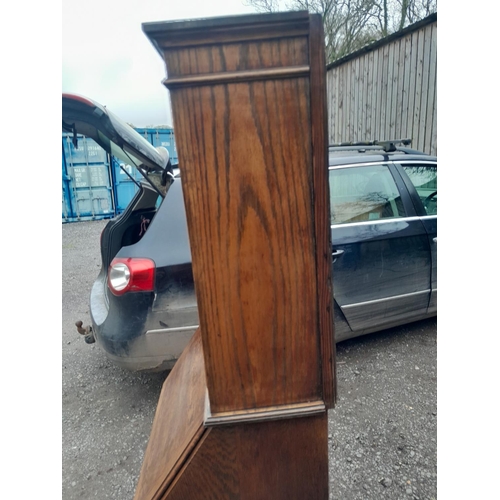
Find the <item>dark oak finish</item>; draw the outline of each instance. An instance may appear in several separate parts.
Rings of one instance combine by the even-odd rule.
[[[332,408],[336,400],[335,355],[335,343],[333,313],[332,252],[330,241],[330,204],[328,166],[328,124],[326,112],[326,81],[324,75],[326,62],[324,50],[318,50],[318,47],[323,47],[323,29],[320,17],[312,16],[311,21],[310,63],[311,67],[311,130],[313,149],[313,162],[314,202],[317,272],[317,285],[319,309],[318,325],[320,334],[323,387],[323,398],[327,407]]]
[[[220,428],[212,428],[200,443],[199,447],[186,463],[181,473],[163,498],[171,500],[216,500],[220,499],[255,500],[315,500],[328,498],[328,460],[326,443],[327,439],[327,413],[314,417],[294,419],[280,422],[268,422]]]
[[[221,413],[322,401],[331,406],[335,399],[333,322],[332,318],[329,229],[328,182],[326,156],[326,113],[321,21],[305,13],[271,15],[265,24],[266,16],[239,16],[220,21],[195,21],[161,26],[157,23],[143,27],[165,60],[169,77],[164,84],[170,88],[192,253],[192,258],[212,415]]]
[[[327,407],[333,406],[336,394],[326,129],[325,65],[321,17],[303,12],[144,24],[144,30],[166,62],[168,77],[164,83],[170,89],[185,202],[200,323],[200,328],[164,384],[136,494],[136,499],[326,499],[328,495]]]
[[[188,20],[172,22],[152,22],[143,24],[143,30],[164,59],[166,59],[166,52],[173,53],[175,49],[179,51],[187,47],[200,47],[203,51],[203,46],[218,45],[226,47],[234,43],[240,44],[247,41],[265,40],[271,42],[275,39],[285,39],[290,38],[294,39],[309,35],[309,13],[304,12],[295,12],[221,17],[199,20]],[[170,73],[170,67],[167,67],[170,76],[175,76]]]
[[[326,499],[328,495],[327,414],[324,410],[317,416],[220,427],[207,427],[203,425],[206,393],[203,356],[200,331],[198,330],[163,385],[134,500],[185,499],[201,500],[234,499],[244,500],[271,499],[282,500]]]
[[[184,89],[171,97],[178,110],[175,116],[176,127],[187,140],[178,145],[179,159],[190,157],[189,166],[182,174],[191,242],[193,269],[207,370],[207,381],[212,412],[247,409],[321,399],[320,384],[315,263],[313,241],[312,194],[306,165],[311,162],[310,143],[303,140],[303,124],[308,122],[308,80],[302,79],[297,83],[287,80]],[[190,146],[200,141],[205,148],[195,149]],[[303,342],[304,335],[309,335],[311,341]],[[200,181],[207,187],[200,190]],[[282,133],[285,122],[287,134]]]
[[[135,499],[155,499],[160,498],[177,474],[205,431],[203,424],[205,405],[206,382],[201,337],[198,329],[163,385],[137,487]]]

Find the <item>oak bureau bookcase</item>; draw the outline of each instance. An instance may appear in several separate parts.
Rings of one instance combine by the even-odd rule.
[[[330,233],[324,44],[321,17],[303,11],[143,24],[143,30],[165,62],[167,76],[164,83],[170,91],[174,125],[188,225],[200,327],[163,385],[136,492],[136,499],[327,499],[328,495],[327,412],[334,405],[336,394]]]

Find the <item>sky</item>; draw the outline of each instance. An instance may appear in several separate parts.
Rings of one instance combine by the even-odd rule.
[[[242,0],[84,0],[64,0],[62,4],[62,92],[81,94],[94,100],[105,106],[121,118],[137,127],[164,125],[173,126],[168,91],[161,82],[166,76],[164,62],[142,30],[142,23],[146,22],[201,18],[250,13],[256,13],[255,9],[244,5]]]

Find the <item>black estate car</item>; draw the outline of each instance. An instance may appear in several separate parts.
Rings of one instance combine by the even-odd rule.
[[[63,131],[90,136],[109,153],[137,168],[144,177],[137,192],[124,212],[108,223],[101,235],[101,270],[91,290],[90,305],[92,324],[85,328],[79,323],[78,328],[88,342],[97,342],[111,360],[132,370],[164,370],[172,367],[197,327],[198,318],[181,178],[178,171],[169,164],[167,151],[155,148],[100,104],[80,96],[63,94]],[[331,205],[331,228],[336,342],[437,315],[437,158],[408,148],[410,141],[388,141],[334,146],[329,147],[329,170]]]

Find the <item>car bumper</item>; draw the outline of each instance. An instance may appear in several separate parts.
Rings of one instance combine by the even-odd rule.
[[[153,330],[148,330],[136,338],[132,341],[127,342],[128,355],[118,355],[105,348],[110,344],[103,344],[100,340],[101,338],[98,332],[95,332],[96,341],[103,349],[107,357],[115,364],[130,371],[162,371],[172,369],[197,328],[197,325],[189,327]],[[121,344],[121,348],[126,347]]]
[[[90,304],[90,313],[92,321],[92,327],[96,342],[110,360],[117,365],[130,371],[159,371],[168,370],[172,368],[198,327],[197,322],[197,310],[191,311],[182,310],[172,314],[167,311],[153,311],[154,295],[149,293],[129,295],[118,298],[110,297],[110,304],[105,294],[105,280],[101,278],[94,283],[91,293]],[[161,327],[162,319],[171,324],[173,323],[172,327]],[[180,327],[175,322],[176,317],[182,322]],[[195,321],[186,322],[186,318],[191,318]]]

